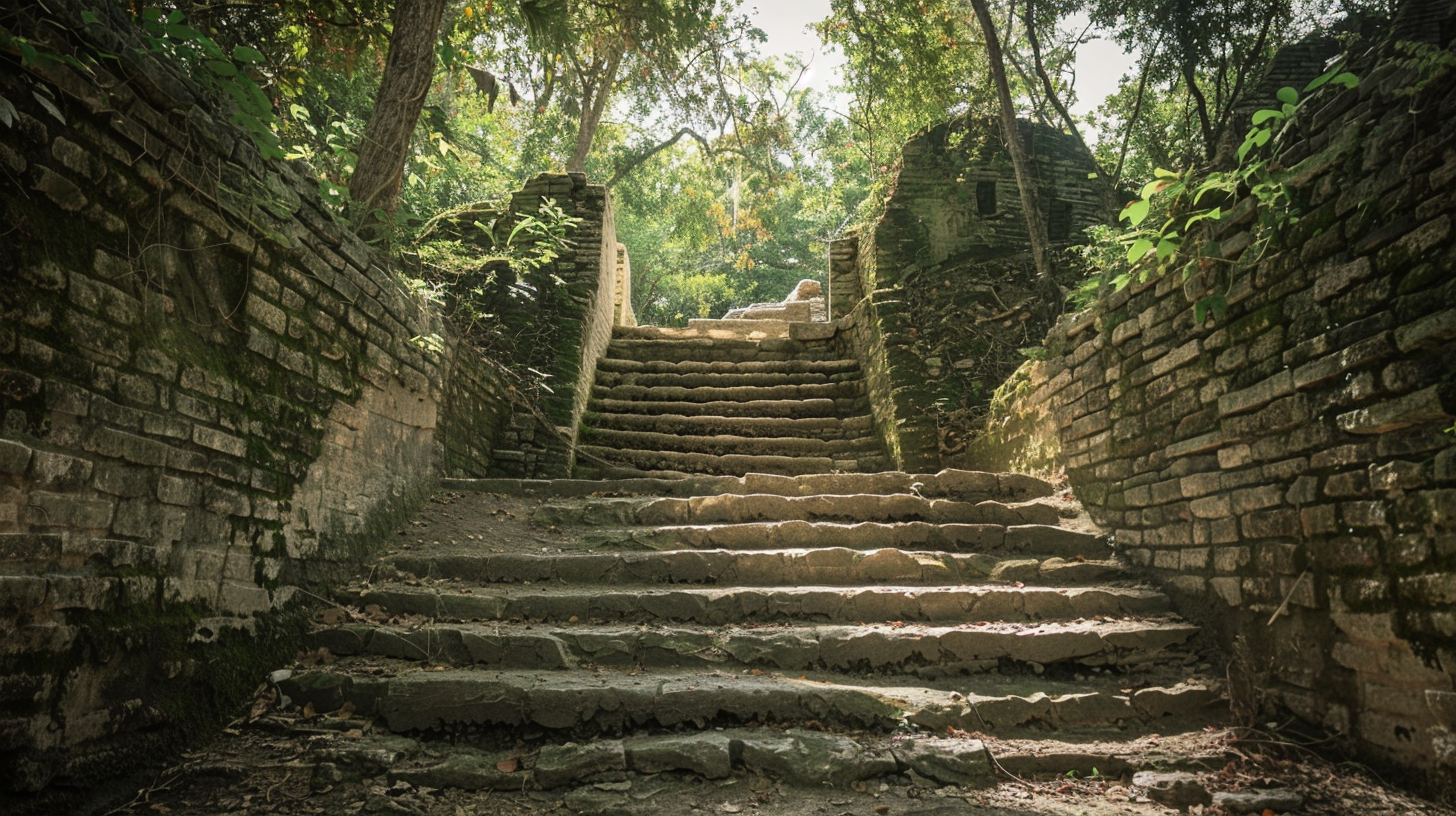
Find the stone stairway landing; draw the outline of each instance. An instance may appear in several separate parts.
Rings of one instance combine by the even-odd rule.
[[[308,660],[274,676],[279,700],[360,726],[369,746],[395,746],[381,773],[413,785],[526,790],[625,782],[664,772],[718,780],[743,770],[814,788],[905,775],[946,785],[994,785],[994,756],[1026,768],[1046,738],[1057,761],[1086,760],[1079,743],[1119,744],[1140,735],[1193,733],[1218,720],[1222,695],[1191,645],[1198,629],[1174,615],[1167,596],[1139,583],[1118,561],[1074,501],[1023,475],[944,471],[938,474],[852,473],[584,481],[458,480],[366,575],[338,589],[310,637]]]
[[[788,475],[885,470],[889,464],[882,441],[875,432],[860,366],[836,348],[832,324],[770,319],[693,320],[684,328],[618,327],[601,362],[579,436],[578,471],[585,475],[774,473]]]

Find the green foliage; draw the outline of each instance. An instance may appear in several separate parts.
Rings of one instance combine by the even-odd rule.
[[[1313,92],[1327,85],[1350,89],[1358,85],[1358,79],[1338,65],[1308,83],[1301,92],[1290,86],[1277,91],[1279,107],[1259,110],[1251,116],[1251,127],[1237,151],[1238,166],[1230,170],[1201,173],[1189,167],[1180,172],[1160,169],[1118,216],[1127,226],[1123,232],[1103,230],[1092,233],[1092,241],[1082,254],[1084,259],[1103,272],[1077,291],[1082,300],[1108,286],[1113,290],[1177,270],[1186,278],[1231,262],[1219,256],[1219,244],[1212,239],[1214,225],[1228,216],[1230,206],[1241,198],[1253,202],[1253,241],[1238,258],[1245,265],[1261,258],[1280,229],[1299,221],[1287,183],[1290,171],[1278,161],[1276,148]],[[1223,294],[1215,292],[1195,303],[1195,321],[1201,324],[1209,314],[1221,316],[1227,304]],[[1118,258],[1113,247],[1124,249]]]
[[[284,155],[275,131],[272,103],[249,74],[249,66],[262,61],[264,55],[254,47],[238,44],[227,52],[212,38],[185,22],[185,14],[179,9],[167,11],[157,8],[142,9],[139,19],[143,42],[150,52],[177,65],[206,88],[231,101],[233,108],[231,121],[245,130],[266,158],[278,158]],[[92,12],[82,12],[87,24],[98,21]]]

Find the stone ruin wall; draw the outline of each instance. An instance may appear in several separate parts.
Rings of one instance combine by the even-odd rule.
[[[554,271],[569,285],[543,318],[571,328],[550,361],[560,404],[526,407],[510,395],[498,365],[479,356],[435,310],[404,292],[390,258],[368,246],[330,214],[309,177],[283,161],[263,161],[250,141],[208,106],[204,92],[149,58],[137,57],[119,9],[102,10],[103,23],[81,24],[81,3],[58,0],[6,23],[47,51],[125,56],[93,67],[91,77],[55,61],[0,71],[0,92],[20,113],[13,127],[0,127],[0,202],[6,227],[0,259],[0,785],[17,791],[82,782],[117,772],[233,705],[290,643],[288,607],[299,591],[380,539],[430,492],[438,476],[559,475],[567,472],[578,404],[611,321],[616,247],[606,192],[579,177],[543,176],[526,196],[552,194],[586,223]]]
[[[1036,307],[1026,225],[1019,192],[1008,157],[999,145],[996,125],[958,119],[927,130],[906,143],[884,212],[869,229],[831,242],[828,298],[831,318],[845,318],[844,344],[864,363],[879,430],[889,442],[895,462],[907,470],[935,471],[942,463],[937,414],[946,406],[984,406],[996,384],[1022,360],[1017,348],[1036,344],[1052,321]],[[1057,222],[1052,244],[1059,249],[1069,246],[1087,227],[1104,221],[1108,208],[1096,183],[1087,178],[1096,167],[1074,138],[1038,124],[1021,122],[1020,135],[1032,161],[1044,215]]]
[[[1064,468],[1077,495],[1099,523],[1113,531],[1120,556],[1158,576],[1190,617],[1215,631],[1236,658],[1230,673],[1236,712],[1248,717],[1264,697],[1347,738],[1382,765],[1416,774],[1436,790],[1456,779],[1456,411],[1456,132],[1456,71],[1424,75],[1388,61],[1354,69],[1363,80],[1355,91],[1325,91],[1304,114],[1304,135],[1282,154],[1304,214],[1259,258],[1243,257],[1230,274],[1186,281],[1176,274],[1115,293],[1091,310],[1063,319],[1048,336],[1049,360],[1027,365],[1003,390],[986,436],[977,443],[977,465]],[[1216,235],[1222,257],[1238,257],[1251,244],[1251,209],[1245,201]],[[1212,291],[1226,291],[1229,311],[1196,326],[1192,304]],[[1456,32],[1447,15],[1445,37]]]

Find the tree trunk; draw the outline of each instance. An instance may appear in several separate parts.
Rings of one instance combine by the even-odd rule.
[[[574,153],[566,167],[567,172],[584,172],[585,161],[590,151],[595,133],[605,109],[607,101],[610,95],[622,57],[621,53],[614,50],[609,56],[599,77],[589,82],[582,98],[580,123]]]
[[[1090,158],[1097,173],[1097,182],[1106,212],[1114,215],[1117,210],[1117,199],[1115,181],[1096,160],[1073,116],[1060,98],[1043,61],[1039,39],[1035,26],[1035,0],[1026,0],[1023,19],[1032,53],[1034,70],[1044,88],[1045,97],[1057,112],[1064,126],[1076,140],[1086,156]]]
[[[365,215],[379,211],[392,215],[397,207],[403,172],[412,136],[432,80],[435,62],[435,43],[447,0],[396,0],[387,59],[377,97],[367,125],[356,168],[349,185],[350,196]]]
[[[1036,186],[1021,139],[1014,106],[1007,79],[999,40],[985,0],[970,0],[985,37],[988,60],[999,97],[1004,141],[1011,158],[1027,223],[1033,259],[1039,282],[1046,288],[1050,297],[1054,284],[1046,226],[1040,210]]]

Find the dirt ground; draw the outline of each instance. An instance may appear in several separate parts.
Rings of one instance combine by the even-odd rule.
[[[839,789],[805,789],[760,777],[739,775],[715,782],[680,774],[641,776],[574,789],[515,793],[488,791],[473,792],[392,786],[382,777],[335,783],[316,777],[304,735],[271,733],[252,727],[192,753],[160,773],[114,814],[175,814],[179,816],[257,815],[412,814],[419,816],[525,816],[529,814],[666,816],[724,814],[777,814],[783,816],[1001,816],[1166,816],[1177,811],[1147,800],[1124,779],[1087,779],[1045,774],[1029,779],[1004,778],[995,789],[923,788],[902,777]],[[1306,800],[1294,816],[1436,816],[1456,811],[1390,788],[1358,766],[1335,764],[1309,753],[1292,760],[1253,752],[1222,733],[1209,736],[1224,743],[1230,759],[1223,769],[1202,775],[1209,786],[1221,789],[1280,787],[1297,790]],[[1211,816],[1224,811],[1194,805],[1189,812]]]
[[[1177,811],[1148,800],[1127,778],[1090,778],[1050,772],[1020,777],[1002,774],[995,788],[932,787],[903,776],[841,788],[808,789],[741,772],[716,782],[685,774],[629,775],[624,779],[571,789],[522,792],[439,790],[389,782],[384,775],[338,778],[317,770],[316,741],[367,737],[372,724],[355,719],[321,725],[272,712],[249,724],[249,711],[240,710],[238,720],[221,736],[163,769],[135,779],[135,796],[106,814],[175,814],[179,816],[349,814],[410,814],[417,816],[524,816],[528,814],[665,816],[733,814],[777,814],[783,816],[1011,816],[1164,816]],[[1212,729],[1199,735],[1143,736],[1162,753],[1222,756],[1223,767],[1202,772],[1201,781],[1211,790],[1290,788],[1302,794],[1306,803],[1294,816],[1456,816],[1456,809],[1424,800],[1386,784],[1363,766],[1332,761],[1284,740]],[[392,573],[387,558],[398,552],[553,552],[579,550],[585,546],[561,530],[534,526],[528,521],[539,499],[476,493],[442,492],[392,540],[360,583]],[[1034,749],[1035,742],[987,740],[996,755]],[[1188,813],[1214,815],[1225,811],[1193,805]],[[321,606],[320,615],[339,614],[338,607]],[[300,653],[301,663],[313,662],[318,656]]]

